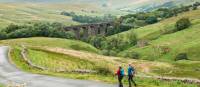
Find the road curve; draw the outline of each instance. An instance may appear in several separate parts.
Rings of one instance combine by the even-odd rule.
[[[10,81],[20,84],[25,83],[27,84],[26,87],[118,87],[115,85],[111,85],[103,83],[92,81],[83,80],[79,80],[67,79],[54,77],[42,75],[32,74],[21,71],[18,69],[13,65],[9,62],[7,54],[8,54],[8,47],[4,46],[2,47],[0,47],[0,83],[6,84]]]

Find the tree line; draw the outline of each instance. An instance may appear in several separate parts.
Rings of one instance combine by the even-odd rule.
[[[175,16],[179,15],[178,14],[192,10],[194,10],[198,9],[199,5],[200,7],[200,2],[195,2],[194,4],[186,6],[182,6],[173,8],[160,8],[156,10],[149,12],[141,12],[133,14],[130,14],[120,17],[120,21],[122,24],[131,25],[132,25],[133,28],[136,28],[151,24],[153,24],[165,19],[168,18]]]
[[[185,12],[192,10],[196,10],[197,7],[200,6],[200,3],[197,2],[192,5],[188,6],[183,6],[179,8],[170,8],[172,9],[166,8],[160,8],[156,10],[151,12],[143,13],[130,14],[122,17],[116,20],[116,24],[114,27],[114,29],[111,29],[110,34],[108,31],[109,35],[111,35],[116,34],[121,32],[126,31],[132,28],[135,28],[147,25],[156,23],[164,19],[171,17],[176,16],[180,13]],[[120,35],[120,34],[107,38],[103,36],[98,36],[90,37],[88,40],[88,42],[97,48],[102,50],[102,54],[107,55],[116,56],[117,54],[118,53],[125,50],[138,44],[138,40],[137,35],[133,32],[131,32],[125,35]],[[189,18],[181,18],[181,19],[177,21],[172,32],[170,33],[172,33],[186,29],[191,26],[191,22],[190,22]],[[139,58],[140,54],[135,52],[127,52],[124,56],[124,57],[135,58]],[[135,23],[139,21],[139,23],[145,23],[137,25],[137,23]],[[142,21],[144,22],[141,22]]]
[[[130,34],[122,35],[118,35],[110,37],[109,38],[104,36],[99,35],[97,36],[93,36],[89,38],[88,38],[87,42],[99,49],[102,50],[102,54],[104,55],[108,55],[115,56],[121,51],[126,49],[137,44],[137,35],[133,32],[128,33]]]
[[[137,28],[152,24],[156,23],[165,19],[168,18],[176,16],[181,13],[186,12],[192,10],[197,10],[200,5],[200,2],[196,2],[191,5],[183,6],[172,8],[159,8],[150,12],[140,12],[133,14],[127,14],[129,15],[121,16],[121,17],[114,20],[115,24],[116,25],[111,28],[113,29],[107,29],[109,30],[107,34],[108,35],[112,35],[122,32],[127,31],[131,29],[137,29]]]
[[[93,23],[106,22],[110,22],[115,20],[116,18],[116,17],[110,14],[106,14],[103,16],[93,16],[81,15],[77,15],[77,14],[73,12],[68,12],[64,11],[60,13],[62,14],[60,15],[71,16],[73,21],[76,21],[82,23]]]
[[[70,32],[68,32],[64,31],[64,25],[63,25],[60,23],[48,23],[40,22],[38,23],[23,25],[18,25],[12,24],[8,25],[5,29],[0,30],[0,38],[1,40],[4,39],[21,38],[32,37],[54,37],[59,38],[74,39],[75,37],[74,33]]]

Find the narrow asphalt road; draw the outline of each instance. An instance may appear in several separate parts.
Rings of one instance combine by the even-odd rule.
[[[42,75],[32,74],[24,72],[19,70],[13,65],[9,62],[7,54],[8,54],[8,47],[4,46],[2,47],[0,47],[0,83],[8,84],[9,80],[10,81],[20,84],[25,83],[27,84],[26,87],[118,87],[115,85],[111,85],[103,83],[92,81],[83,80],[79,80],[67,79],[54,77]]]

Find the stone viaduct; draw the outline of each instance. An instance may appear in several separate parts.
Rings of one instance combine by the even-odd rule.
[[[69,26],[64,28],[65,31],[70,31],[74,32],[76,39],[80,39],[84,38],[85,39],[91,36],[101,35],[105,36],[107,34],[109,27],[115,26],[114,25],[114,23],[112,22],[105,22],[107,23],[102,23],[88,24],[81,25]]]

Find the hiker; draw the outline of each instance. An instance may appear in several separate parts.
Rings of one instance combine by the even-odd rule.
[[[120,65],[115,75],[119,76],[118,77],[119,85],[119,87],[123,87],[122,78],[123,80],[124,74],[124,70]]]
[[[132,85],[131,82],[132,84],[133,82],[134,86],[138,86],[137,85],[133,79],[133,78],[135,75],[135,71],[134,67],[130,64],[128,66],[128,77],[129,87],[132,87]]]

